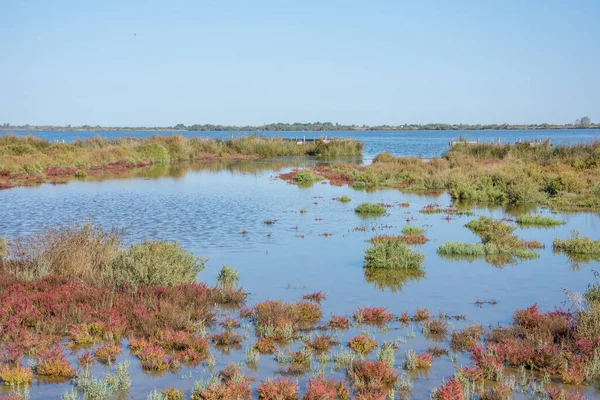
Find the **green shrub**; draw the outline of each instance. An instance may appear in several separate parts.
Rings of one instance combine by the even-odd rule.
[[[375,242],[365,252],[364,259],[364,268],[399,269],[416,269],[420,267],[424,260],[424,255],[410,249],[406,244],[396,240],[391,239],[389,240],[380,240]]]
[[[485,245],[480,243],[469,243],[454,241],[450,241],[452,242],[447,242],[439,246],[437,250],[437,254],[444,256],[463,256],[484,257],[486,253]]]
[[[420,227],[408,225],[407,225],[402,228],[402,234],[405,235],[419,235],[424,233],[424,229]]]
[[[373,203],[364,202],[355,208],[355,212],[359,214],[379,215],[387,213],[386,212],[386,208],[381,205]]]
[[[139,147],[138,151],[145,161],[149,161],[158,164],[166,164],[170,162],[170,156],[167,148],[160,144],[156,143],[146,143]]]
[[[82,179],[87,177],[88,176],[86,172],[83,170],[77,170],[75,174],[73,175],[77,178],[78,178]]]
[[[216,280],[224,287],[235,287],[239,279],[239,274],[235,268],[228,266],[224,264]]]
[[[309,170],[304,169],[306,170],[301,170],[297,172],[296,176],[292,179],[296,182],[301,186],[307,186],[312,184],[317,181],[324,179],[314,174]]]
[[[565,221],[558,220],[550,217],[546,217],[541,215],[532,215],[524,214],[517,217],[516,222],[522,225],[547,226],[552,226],[561,225],[565,224]]]
[[[27,174],[38,175],[42,174],[43,171],[41,166],[39,162],[37,162],[30,164],[26,164],[22,166],[22,171]]]
[[[558,251],[562,251],[568,254],[581,254],[600,255],[600,240],[594,241],[587,237],[580,237],[578,231],[572,231],[572,236],[568,238],[564,239],[555,238],[553,242],[553,248]]]
[[[366,188],[366,184],[364,182],[360,181],[357,181],[352,184],[352,188],[358,190],[364,190]]]
[[[143,285],[170,285],[188,282],[194,282],[198,273],[204,269],[206,260],[186,251],[178,242],[171,242],[162,240],[152,241],[147,239],[143,243],[131,245],[127,250],[121,251],[112,264],[113,279],[116,285],[127,284],[135,287]]]
[[[341,196],[338,200],[343,203],[346,203],[351,201],[351,197],[350,199],[349,197],[344,195],[345,196]]]

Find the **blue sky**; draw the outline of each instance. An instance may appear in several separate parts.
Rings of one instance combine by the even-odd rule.
[[[182,123],[260,124],[273,122],[328,121],[350,124],[459,123],[566,123],[585,115],[600,122],[600,1],[350,1],[303,0],[299,1],[68,1],[0,0],[0,122],[42,124],[161,126]]]

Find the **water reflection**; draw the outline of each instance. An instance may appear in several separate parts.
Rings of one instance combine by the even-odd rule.
[[[364,268],[364,275],[366,282],[374,285],[377,289],[382,291],[389,290],[393,293],[401,292],[404,285],[409,281],[417,281],[422,279],[426,276],[425,272],[419,269],[392,270],[377,268]]]

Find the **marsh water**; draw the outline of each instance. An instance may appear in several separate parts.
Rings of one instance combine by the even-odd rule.
[[[437,255],[436,247],[449,240],[479,242],[478,238],[463,225],[482,214],[496,218],[513,218],[520,213],[538,211],[549,215],[549,210],[472,207],[473,216],[447,216],[443,214],[423,214],[418,211],[432,202],[447,208],[451,203],[449,195],[429,196],[405,194],[395,190],[361,191],[319,183],[307,188],[290,185],[276,177],[291,166],[311,166],[319,161],[307,158],[274,162],[228,163],[150,168],[134,173],[131,178],[99,181],[73,181],[64,185],[16,188],[0,191],[0,236],[11,237],[29,234],[43,226],[91,220],[105,228],[115,226],[126,229],[128,241],[139,241],[148,237],[180,241],[184,247],[197,255],[210,258],[205,269],[197,278],[213,285],[223,263],[234,267],[240,272],[240,284],[249,294],[247,305],[251,306],[265,299],[299,300],[303,294],[321,290],[328,298],[321,304],[325,319],[332,314],[350,315],[360,306],[384,306],[395,314],[426,307],[434,314],[465,315],[467,320],[450,322],[455,329],[477,322],[485,326],[510,323],[513,310],[537,304],[545,311],[565,306],[565,290],[582,292],[593,279],[592,271],[600,267],[597,261],[574,263],[565,256],[551,252],[553,237],[567,237],[574,228],[583,235],[597,239],[600,232],[600,217],[596,214],[573,213],[552,215],[567,224],[549,229],[517,228],[519,238],[540,240],[547,247],[539,251],[539,258],[499,267],[492,266],[483,260],[447,260]],[[398,234],[405,224],[424,226],[430,242],[414,248],[425,255],[422,275],[407,276],[399,271],[372,275],[363,270],[363,255],[370,238],[377,234]],[[170,385],[190,391],[194,381],[211,375],[208,367],[182,367],[178,372],[150,375],[142,372],[137,361],[125,351],[116,361],[129,360],[133,383],[129,395],[143,399],[154,388],[162,389]],[[396,355],[397,372],[401,372],[402,355],[408,350],[424,351],[431,340],[421,334],[419,325],[411,324],[407,327],[394,323],[389,330],[368,329],[380,341],[402,337],[405,341]],[[430,391],[455,372],[450,356],[435,360],[429,372],[415,375],[413,398],[428,398]],[[243,362],[245,347],[254,342],[253,333],[247,330],[250,337],[240,348],[223,352],[211,349],[217,360],[215,372],[233,360]],[[58,398],[70,384],[48,384],[34,381],[31,398]],[[353,209],[363,201],[389,204],[388,215],[374,218],[362,218]],[[247,371],[258,382],[277,373],[278,366],[271,355],[261,355],[257,370]],[[363,328],[339,334],[340,347]],[[92,372],[101,377],[109,372],[111,367],[95,365]],[[458,353],[458,365],[470,365],[468,356]],[[353,199],[348,204],[332,200],[343,195]],[[496,305],[475,305],[476,300],[497,301]],[[298,378],[302,388],[309,377],[308,373]],[[587,388],[587,396],[599,396],[594,388]],[[333,377],[342,377],[344,373],[332,371]],[[379,152],[374,144],[367,151]],[[264,224],[268,220],[276,220],[275,224]],[[409,207],[399,206],[408,201]]]

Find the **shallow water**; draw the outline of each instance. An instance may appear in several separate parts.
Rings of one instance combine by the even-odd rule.
[[[428,158],[441,156],[448,149],[450,141],[464,136],[469,140],[475,140],[479,139],[483,142],[495,141],[499,139],[503,143],[514,143],[516,139],[529,140],[550,138],[553,144],[569,144],[589,142],[600,138],[600,129],[587,129],[583,130],[525,130],[503,131],[484,130],[454,131],[345,131],[319,132],[214,132],[162,131],[15,131],[17,135],[33,134],[37,136],[51,141],[62,140],[69,142],[79,138],[83,139],[95,136],[101,136],[110,139],[116,139],[120,137],[149,137],[156,134],[161,135],[175,133],[188,137],[207,137],[225,139],[253,134],[266,137],[305,138],[310,138],[327,136],[332,137],[351,137],[364,143],[364,157],[366,161],[371,160],[376,154],[387,151],[396,156],[419,156]],[[13,132],[0,130],[0,134]]]
[[[439,311],[454,315],[466,314],[466,321],[451,322],[457,329],[476,320],[484,326],[510,322],[513,311],[537,303],[544,311],[560,306],[565,299],[564,290],[583,292],[600,263],[592,262],[574,267],[565,256],[552,254],[551,246],[553,237],[566,237],[572,229],[578,229],[582,235],[597,238],[600,231],[600,217],[595,214],[555,214],[567,224],[549,229],[517,229],[517,235],[524,239],[537,239],[547,246],[540,251],[540,258],[498,268],[483,261],[451,261],[438,257],[436,247],[449,240],[480,241],[463,224],[482,214],[495,218],[510,217],[518,212],[499,208],[477,208],[473,217],[460,216],[447,221],[442,214],[422,214],[417,211],[432,202],[447,207],[452,202],[446,193],[436,197],[405,194],[394,190],[368,192],[321,184],[306,188],[290,185],[276,178],[277,173],[264,164],[251,167],[222,169],[218,166],[158,173],[144,172],[145,178],[91,182],[73,181],[65,185],[0,190],[0,236],[11,237],[29,234],[43,225],[65,224],[92,219],[106,229],[114,225],[126,229],[129,240],[138,241],[148,237],[180,241],[186,249],[211,260],[198,279],[213,284],[221,266],[227,264],[239,270],[241,286],[250,293],[248,306],[266,299],[299,300],[303,294],[321,290],[328,296],[322,307],[325,319],[331,314],[351,315],[359,306],[385,306],[397,316],[407,310],[412,314],[417,307],[426,307],[435,315]],[[429,243],[415,248],[425,254],[424,277],[415,280],[393,273],[385,279],[365,275],[362,256],[370,238],[376,234],[399,234],[407,219],[414,225],[425,226]],[[116,360],[130,359],[133,385],[129,394],[142,399],[155,387],[160,389],[171,385],[183,389],[191,389],[192,381],[209,376],[207,368],[182,368],[179,372],[152,377],[139,370],[137,361],[125,354]],[[455,373],[450,357],[434,360],[431,370],[415,382],[413,398],[427,398],[430,390]],[[389,333],[370,329],[379,342],[416,333],[416,338],[407,338],[396,355],[397,365],[401,365],[404,352],[410,349],[424,351],[428,342],[413,323],[408,329],[393,323]],[[364,219],[352,211],[362,201],[390,203],[410,202],[408,209],[394,205],[386,216]],[[33,384],[32,398],[59,397],[69,384]],[[259,381],[275,374],[277,366],[272,356],[262,355],[257,372],[250,372]],[[233,350],[226,356],[213,349],[218,369],[231,361],[244,361],[244,347],[255,340],[251,339],[239,350]],[[497,305],[478,307],[473,303],[477,300],[497,300]],[[358,331],[352,330],[339,336],[342,345]],[[353,200],[345,204],[331,199],[344,195]],[[468,358],[461,354],[459,364],[468,365]],[[263,221],[277,219],[274,225],[266,225]],[[106,373],[98,364],[93,372]],[[308,377],[300,378],[301,388]],[[364,225],[367,231],[354,231]]]

